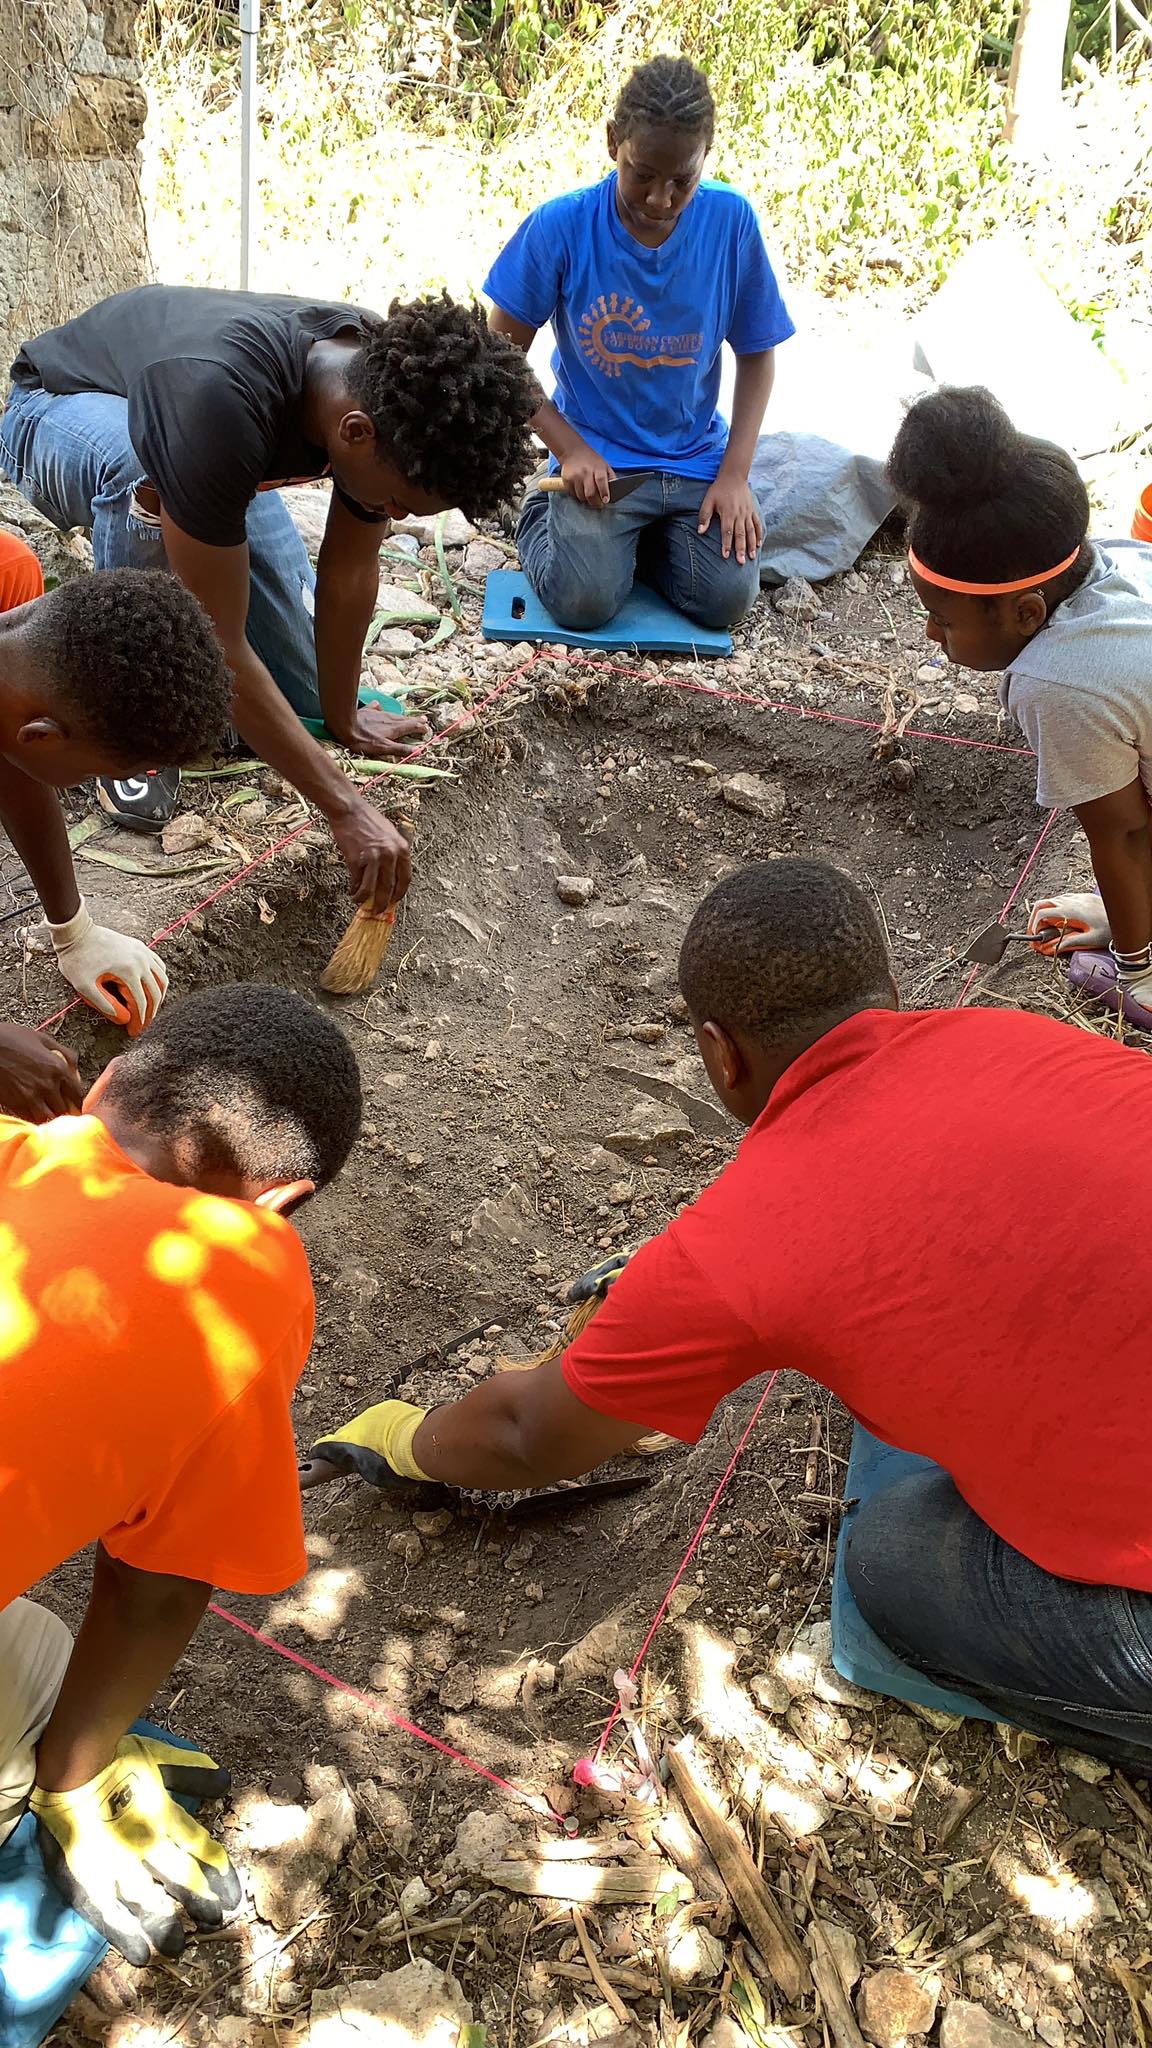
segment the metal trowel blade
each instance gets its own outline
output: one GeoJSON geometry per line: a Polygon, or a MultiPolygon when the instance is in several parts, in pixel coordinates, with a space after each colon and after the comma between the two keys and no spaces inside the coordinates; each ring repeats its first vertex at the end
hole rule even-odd
{"type": "Polygon", "coordinates": [[[1000,963],[1008,944],[1030,941],[1034,935],[1026,931],[1012,933],[999,924],[994,922],[983,930],[958,957],[961,964],[978,964],[994,966],[1000,963]]]}

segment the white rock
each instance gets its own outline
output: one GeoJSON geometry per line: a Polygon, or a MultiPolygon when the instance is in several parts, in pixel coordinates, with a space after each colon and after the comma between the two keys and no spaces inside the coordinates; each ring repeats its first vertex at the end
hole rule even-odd
{"type": "Polygon", "coordinates": [[[668,1953],[668,1961],[673,1982],[682,1986],[713,1981],[721,1975],[725,1967],[726,1953],[723,1943],[708,1930],[697,1925],[691,1925],[671,1943],[668,1953]]]}
{"type": "Polygon", "coordinates": [[[556,878],[556,892],[559,899],[563,904],[573,907],[583,907],[591,902],[596,893],[596,887],[593,877],[562,875],[556,878]]]}
{"type": "Polygon", "coordinates": [[[817,1621],[799,1632],[790,1650],[778,1660],[776,1669],[796,1698],[811,1695],[829,1704],[845,1706],[868,1706],[870,1695],[840,1676],[832,1661],[832,1634],[830,1621],[817,1621]]]}
{"type": "Polygon", "coordinates": [[[625,1125],[605,1135],[602,1143],[608,1150],[627,1156],[644,1156],[651,1150],[677,1144],[692,1137],[692,1126],[681,1112],[649,1097],[642,1097],[632,1105],[625,1125]]]}
{"type": "Polygon", "coordinates": [[[528,1238],[534,1212],[524,1189],[518,1184],[512,1183],[499,1198],[487,1198],[480,1203],[471,1216],[467,1239],[471,1245],[486,1245],[503,1250],[511,1243],[524,1243],[528,1238]]]}
{"type": "Polygon", "coordinates": [[[476,1874],[488,1865],[502,1860],[519,1839],[512,1823],[504,1814],[476,1809],[468,1814],[458,1826],[453,1847],[445,1860],[444,1869],[449,1877],[476,1874]]]}
{"type": "Polygon", "coordinates": [[[454,2048],[462,2026],[472,2021],[473,2011],[456,1980],[423,1958],[376,1978],[331,1986],[312,1994],[309,2027],[295,2039],[309,2048],[454,2048]]]}
{"type": "Polygon", "coordinates": [[[765,1713],[776,1715],[786,1712],[791,1700],[792,1695],[788,1682],[777,1674],[759,1673],[752,1676],[748,1683],[748,1689],[755,1704],[765,1713]]]}
{"type": "Polygon", "coordinates": [[[378,587],[375,608],[377,614],[383,613],[389,625],[404,624],[410,621],[425,624],[436,623],[441,616],[437,608],[429,603],[419,592],[402,585],[381,581],[378,587]]]}
{"type": "Polygon", "coordinates": [[[432,1902],[433,1894],[421,1876],[416,1876],[403,1887],[399,1896],[399,1904],[407,1920],[412,1921],[419,1917],[432,1902]]]}
{"type": "Polygon", "coordinates": [[[750,2038],[730,2015],[723,2015],[700,2041],[700,2048],[752,2048],[750,2038]]]}
{"type": "Polygon", "coordinates": [[[281,490],[280,495],[309,554],[314,556],[318,554],[325,532],[331,496],[331,486],[326,481],[312,485],[292,486],[281,490]]]}
{"type": "MultiPolygon", "coordinates": [[[[477,530],[459,510],[451,510],[444,516],[443,539],[446,547],[463,547],[477,538],[477,530]]],[[[395,534],[413,534],[421,545],[430,545],[434,543],[438,515],[410,515],[404,519],[394,523],[395,534]]]]}
{"type": "Polygon", "coordinates": [[[745,814],[758,817],[770,823],[777,823],[782,819],[786,806],[786,793],[780,782],[770,782],[755,774],[739,773],[725,781],[720,792],[723,801],[731,808],[745,814]]]}
{"type": "Polygon", "coordinates": [[[241,1829],[241,1860],[247,1865],[251,1892],[258,1915],[279,1931],[287,1931],[321,1903],[326,1884],[356,1835],[356,1807],[334,1766],[310,1765],[305,1773],[305,1787],[311,1803],[307,1807],[297,1803],[277,1804],[257,1793],[246,1793],[236,1802],[235,1813],[241,1829]]]}
{"type": "Polygon", "coordinates": [[[503,550],[490,541],[479,539],[470,542],[464,553],[463,562],[464,571],[467,576],[476,578],[485,577],[490,573],[505,567],[506,559],[503,550]]]}
{"type": "Polygon", "coordinates": [[[983,707],[979,698],[974,694],[967,692],[956,692],[952,698],[953,709],[960,714],[970,715],[979,713],[983,707]]]}
{"type": "Polygon", "coordinates": [[[805,578],[790,578],[774,593],[771,600],[775,610],[784,616],[810,621],[818,617],[822,608],[820,599],[805,578]]]}
{"type": "Polygon", "coordinates": [[[1098,1785],[1111,1775],[1111,1767],[1103,1760],[1069,1748],[1062,1748],[1057,1751],[1057,1762],[1066,1774],[1071,1775],[1090,1785],[1098,1785]]]}
{"type": "Polygon", "coordinates": [[[952,2000],[944,2013],[939,2035],[940,2048],[1027,2048],[1026,2037],[1015,2027],[989,2013],[985,2008],[965,2000],[952,2000]]]}
{"type": "Polygon", "coordinates": [[[839,1922],[824,1919],[820,1923],[825,1942],[832,1954],[839,1975],[846,1991],[850,1992],[858,1982],[862,1974],[862,1964],[858,1942],[852,1931],[839,1922]]]}
{"type": "Polygon", "coordinates": [[[390,658],[407,656],[417,652],[423,644],[414,633],[402,627],[386,627],[381,630],[374,643],[374,652],[390,658]]]}

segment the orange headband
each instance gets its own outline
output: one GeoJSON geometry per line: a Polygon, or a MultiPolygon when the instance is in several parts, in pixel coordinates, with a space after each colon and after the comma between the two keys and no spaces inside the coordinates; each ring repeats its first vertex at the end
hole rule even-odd
{"type": "Polygon", "coordinates": [[[1060,575],[1077,561],[1083,546],[1081,542],[1068,557],[1053,568],[1035,575],[1006,582],[982,582],[953,579],[937,573],[924,565],[911,548],[908,552],[909,568],[924,581],[951,592],[986,596],[1017,593],[1031,589],[1060,575]]]}

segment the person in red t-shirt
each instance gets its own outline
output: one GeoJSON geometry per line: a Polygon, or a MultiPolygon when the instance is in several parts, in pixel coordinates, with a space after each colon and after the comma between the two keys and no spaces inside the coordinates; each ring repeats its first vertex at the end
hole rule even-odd
{"type": "Polygon", "coordinates": [[[228,1778],[207,1756],[127,1732],[194,1634],[214,1583],[245,1594],[279,1591],[306,1571],[290,1401],[312,1340],[314,1302],[307,1257],[286,1215],[340,1171],[360,1127],[361,1095],[356,1059],[339,1029],[304,999],[278,988],[241,984],[201,992],[168,1009],[89,1091],[84,1113],[36,1126],[0,1115],[0,1781],[0,1842],[31,1804],[46,1865],[61,1890],[132,1963],[180,1952],[185,1938],[175,1898],[201,1927],[218,1926],[241,1892],[225,1852],[168,1794],[221,1792],[228,1778]],[[94,1541],[97,1546],[90,1601],[74,1645],[62,1620],[23,1595],[47,1573],[94,1541]]]}
{"type": "Polygon", "coordinates": [[[979,1698],[1016,1723],[1146,1767],[1152,1762],[1152,1524],[1148,1493],[1152,1416],[1142,1158],[1131,1137],[1152,1120],[1152,1065],[1145,1054],[1033,1015],[1003,1010],[900,1012],[880,927],[861,890],[824,864],[778,859],[729,875],[697,909],[681,949],[679,975],[703,1061],[720,1100],[750,1131],[734,1160],[697,1200],[631,1258],[590,1324],[560,1359],[528,1374],[499,1375],[431,1414],[399,1401],[383,1402],[315,1446],[317,1456],[374,1478],[421,1476],[471,1488],[521,1489],[584,1473],[654,1428],[694,1443],[723,1396],[770,1368],[798,1369],[829,1388],[872,1432],[938,1467],[875,1498],[856,1518],[846,1568],[863,1616],[906,1661],[979,1698]],[[1108,1272],[1107,1339],[1101,1342],[1098,1290],[1068,1276],[1108,1272]]]}

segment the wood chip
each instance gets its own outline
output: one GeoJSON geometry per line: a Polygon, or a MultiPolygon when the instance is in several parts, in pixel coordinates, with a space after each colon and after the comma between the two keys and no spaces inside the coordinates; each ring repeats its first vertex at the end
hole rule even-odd
{"type": "Polygon", "coordinates": [[[1120,1771],[1115,1771],[1112,1780],[1113,1787],[1135,1815],[1147,1832],[1152,1836],[1152,1810],[1120,1771]]]}
{"type": "Polygon", "coordinates": [[[691,1882],[664,1862],[635,1863],[621,1868],[595,1864],[561,1864],[523,1859],[492,1864],[480,1873],[485,1881],[524,1896],[560,1899],[582,1904],[651,1904],[670,1896],[682,1901],[692,1896],[691,1882]]]}
{"type": "Polygon", "coordinates": [[[738,1827],[721,1813],[695,1770],[689,1744],[683,1741],[667,1751],[672,1778],[723,1879],[738,1914],[766,1962],[770,1974],[790,2003],[796,2004],[813,1986],[806,1958],[792,1929],[786,1926],[738,1827]]]}
{"type": "MultiPolygon", "coordinates": [[[[645,1995],[658,1996],[660,1991],[659,1981],[641,1971],[624,1967],[601,1964],[601,1974],[617,1991],[636,1997],[645,1995]]],[[[587,1984],[594,1982],[590,1969],[583,1963],[556,1961],[543,1958],[540,1966],[552,1977],[587,1984]]]]}
{"type": "Polygon", "coordinates": [[[959,1787],[953,1794],[935,1830],[935,1841],[941,1849],[948,1845],[972,1811],[980,1804],[984,1797],[983,1789],[959,1787]]]}
{"type": "Polygon", "coordinates": [[[867,2048],[857,2024],[838,1967],[835,1952],[819,1919],[813,1919],[808,1936],[812,1952],[812,1975],[821,2003],[824,2018],[838,2048],[867,2048]]]}

